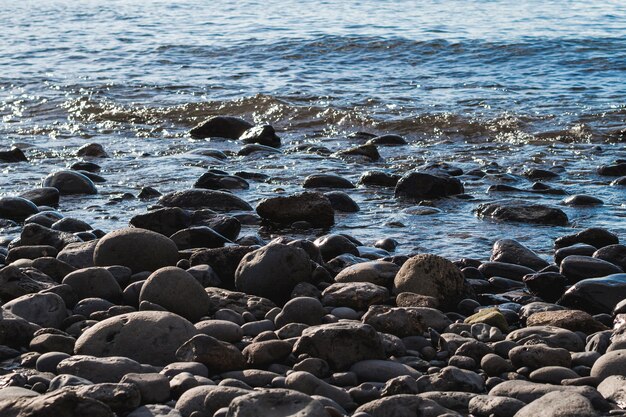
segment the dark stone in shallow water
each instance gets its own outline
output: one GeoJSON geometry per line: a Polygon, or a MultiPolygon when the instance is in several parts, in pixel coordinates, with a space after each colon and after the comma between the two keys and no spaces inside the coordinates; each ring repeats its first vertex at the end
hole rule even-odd
{"type": "Polygon", "coordinates": [[[197,226],[181,230],[173,234],[170,238],[177,246],[179,250],[182,250],[196,248],[212,248],[221,247],[226,243],[231,243],[229,239],[228,239],[206,226],[197,226]]]}
{"type": "Polygon", "coordinates": [[[623,176],[611,182],[611,185],[616,186],[626,186],[626,176],[623,176]]]}
{"type": "Polygon", "coordinates": [[[238,139],[248,144],[258,144],[275,148],[281,147],[281,142],[280,138],[276,134],[274,128],[270,125],[261,125],[252,127],[244,132],[238,139]]]}
{"type": "Polygon", "coordinates": [[[209,171],[203,174],[194,184],[194,188],[212,189],[216,190],[223,189],[248,189],[249,185],[247,181],[237,176],[227,175],[209,171]]]}
{"type": "Polygon", "coordinates": [[[618,236],[603,228],[590,228],[581,231],[575,234],[560,237],[555,240],[555,248],[558,249],[580,243],[584,243],[593,246],[598,249],[609,245],[618,244],[619,240],[618,236]]]}
{"type": "Polygon", "coordinates": [[[356,188],[350,181],[345,178],[336,175],[326,174],[314,174],[305,178],[303,184],[303,188],[356,188]]]}
{"type": "Polygon", "coordinates": [[[431,175],[431,174],[419,172],[409,172],[402,177],[396,185],[394,194],[396,198],[405,198],[418,200],[423,199],[439,198],[464,193],[464,188],[462,183],[458,179],[449,177],[431,175]]]}
{"type": "Polygon", "coordinates": [[[357,212],[361,209],[356,202],[347,194],[341,191],[332,191],[324,194],[330,201],[332,206],[334,210],[344,212],[357,212]]]}
{"type": "Polygon", "coordinates": [[[258,247],[250,246],[228,246],[228,247],[200,250],[195,252],[190,258],[190,262],[191,266],[204,265],[209,265],[217,274],[224,284],[224,288],[231,290],[235,288],[234,279],[235,272],[242,258],[248,253],[254,251],[258,247]]]}
{"type": "Polygon", "coordinates": [[[603,166],[599,167],[597,171],[599,175],[604,176],[622,176],[626,175],[626,163],[617,163],[619,164],[603,166]]]}
{"type": "Polygon", "coordinates": [[[22,162],[28,162],[27,158],[21,149],[14,147],[7,151],[0,151],[0,161],[3,162],[13,163],[22,162]]]}
{"type": "Polygon", "coordinates": [[[359,184],[371,185],[389,187],[395,187],[401,176],[396,174],[390,174],[385,172],[377,171],[368,171],[363,174],[359,180],[359,184]]]}
{"type": "Polygon", "coordinates": [[[616,265],[625,270],[626,270],[626,246],[618,244],[606,246],[594,252],[592,256],[595,258],[601,259],[610,262],[615,265],[616,265]]]}
{"type": "Polygon", "coordinates": [[[150,230],[168,236],[172,235],[178,231],[190,226],[192,217],[190,213],[178,207],[169,207],[155,210],[135,216],[130,219],[129,224],[135,227],[150,230]]]}
{"type": "Polygon", "coordinates": [[[20,237],[20,245],[47,245],[55,247],[58,250],[60,250],[70,243],[79,243],[83,241],[71,233],[58,231],[42,226],[36,223],[29,223],[23,227],[20,237]]]}
{"type": "Polygon", "coordinates": [[[552,179],[558,177],[559,175],[551,171],[542,169],[532,168],[525,172],[524,176],[532,180],[545,179],[552,179]]]}
{"type": "Polygon", "coordinates": [[[245,156],[250,155],[254,153],[260,152],[271,153],[281,153],[281,151],[272,147],[264,145],[258,144],[247,144],[238,151],[237,155],[241,156],[245,156]]]}
{"type": "Polygon", "coordinates": [[[315,227],[326,227],[334,225],[334,212],[331,203],[327,197],[320,193],[314,192],[305,192],[287,196],[282,196],[265,199],[260,202],[256,209],[257,213],[263,218],[276,223],[288,225],[298,221],[306,221],[311,223],[315,227]]]}
{"type": "Polygon", "coordinates": [[[23,192],[20,196],[28,200],[32,201],[35,205],[40,206],[44,205],[54,207],[58,206],[59,202],[60,196],[59,190],[53,187],[40,187],[42,188],[37,188],[23,192]]]}
{"type": "Polygon", "coordinates": [[[390,134],[379,136],[369,139],[365,144],[378,145],[392,145],[390,146],[399,145],[404,145],[408,142],[402,137],[398,135],[390,134]]]}
{"type": "Polygon", "coordinates": [[[563,294],[565,290],[566,278],[561,274],[553,272],[543,272],[539,273],[527,275],[522,279],[532,294],[537,296],[550,303],[556,302],[563,294]]]}
{"type": "Polygon", "coordinates": [[[92,162],[83,161],[80,161],[73,163],[70,167],[71,170],[79,171],[98,172],[99,172],[101,168],[100,165],[96,164],[92,162]]]}
{"type": "Polygon", "coordinates": [[[611,314],[616,305],[621,301],[626,298],[626,274],[621,273],[610,275],[605,277],[586,279],[578,282],[568,289],[558,302],[558,304],[571,308],[583,310],[591,314],[611,314]]]}
{"type": "Polygon", "coordinates": [[[377,161],[381,158],[379,153],[375,145],[361,145],[356,147],[345,150],[339,151],[337,154],[341,156],[359,156],[364,157],[372,161],[377,161]]]}
{"type": "Polygon", "coordinates": [[[0,218],[17,221],[22,221],[30,216],[39,212],[37,206],[31,201],[21,197],[2,197],[0,200],[0,218]]]}
{"type": "Polygon", "coordinates": [[[170,193],[163,196],[159,199],[159,203],[164,206],[171,207],[176,207],[196,209],[207,208],[220,211],[252,210],[252,207],[246,202],[240,198],[230,193],[215,190],[189,189],[181,191],[170,193]]]}
{"type": "Polygon", "coordinates": [[[203,139],[201,138],[215,137],[219,137],[231,139],[238,139],[245,131],[254,125],[240,118],[228,116],[214,116],[197,125],[197,126],[190,130],[190,135],[194,138],[203,139]]]}
{"type": "Polygon", "coordinates": [[[563,204],[570,206],[587,206],[600,205],[604,204],[602,200],[592,196],[580,194],[581,195],[575,195],[568,197],[563,200],[563,204]]]}
{"type": "Polygon", "coordinates": [[[138,195],[138,198],[144,200],[160,197],[163,194],[159,192],[159,191],[152,187],[147,186],[149,187],[143,187],[138,195]]]}
{"type": "Polygon", "coordinates": [[[488,217],[500,221],[506,221],[555,225],[567,225],[568,221],[567,215],[560,209],[538,204],[530,204],[522,202],[512,201],[514,202],[498,202],[481,204],[476,209],[477,217],[488,217]]]}
{"type": "Polygon", "coordinates": [[[97,194],[97,190],[95,185],[91,179],[81,173],[76,171],[64,170],[62,171],[58,171],[49,175],[44,179],[43,184],[44,187],[53,187],[59,190],[61,195],[82,194],[97,194]]]}

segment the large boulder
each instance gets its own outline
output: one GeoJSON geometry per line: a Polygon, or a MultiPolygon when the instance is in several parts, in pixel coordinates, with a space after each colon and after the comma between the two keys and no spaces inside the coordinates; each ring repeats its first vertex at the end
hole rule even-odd
{"type": "Polygon", "coordinates": [[[143,285],[139,297],[139,302],[146,301],[156,304],[193,322],[198,321],[202,316],[207,315],[210,305],[210,300],[202,285],[188,272],[178,267],[164,267],[152,273],[143,285]]]}
{"type": "Polygon", "coordinates": [[[236,288],[248,294],[256,295],[267,298],[278,303],[283,303],[288,300],[291,292],[298,283],[310,280],[311,276],[311,262],[307,253],[302,249],[289,245],[274,243],[254,251],[244,256],[235,272],[235,282],[236,288]]]}
{"type": "Polygon", "coordinates": [[[91,298],[93,297],[106,299],[112,302],[119,302],[122,298],[122,290],[119,284],[111,272],[105,268],[101,267],[93,267],[76,270],[70,273],[64,277],[62,283],[70,286],[73,290],[79,299],[91,298]]]}
{"type": "Polygon", "coordinates": [[[565,396],[563,392],[556,391],[548,393],[522,408],[514,415],[517,417],[556,416],[563,417],[593,417],[598,415],[590,401],[585,397],[576,393],[567,393],[565,396]]]}
{"type": "Polygon", "coordinates": [[[466,291],[464,277],[461,271],[450,261],[436,255],[425,254],[414,256],[404,263],[394,278],[394,291],[397,295],[402,292],[410,292],[422,295],[430,296],[436,298],[443,307],[452,307],[466,296],[466,291]]]}
{"type": "Polygon", "coordinates": [[[175,265],[179,258],[177,247],[172,240],[158,233],[143,229],[135,228],[124,228],[109,233],[99,240],[94,252],[94,263],[98,266],[120,265],[128,267],[135,273],[145,271],[154,271],[162,267],[175,265]]]}
{"type": "Polygon", "coordinates": [[[75,344],[75,354],[90,355],[99,357],[118,356],[124,356],[142,363],[146,363],[159,366],[168,364],[176,361],[175,353],[178,348],[197,333],[192,323],[174,313],[159,311],[142,311],[115,316],[100,322],[84,331],[75,344]]]}
{"type": "Polygon", "coordinates": [[[334,225],[334,212],[330,200],[322,194],[317,192],[304,192],[288,196],[283,196],[268,198],[261,201],[256,208],[257,213],[264,219],[268,220],[275,223],[289,225],[298,221],[306,221],[317,227],[328,227],[334,225]]]}

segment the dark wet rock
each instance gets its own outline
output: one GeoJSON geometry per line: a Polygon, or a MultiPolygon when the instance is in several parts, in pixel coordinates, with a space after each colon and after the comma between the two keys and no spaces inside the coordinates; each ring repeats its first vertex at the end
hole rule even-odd
{"type": "Polygon", "coordinates": [[[534,252],[522,244],[515,240],[509,239],[500,239],[494,243],[490,260],[494,262],[501,262],[520,265],[536,270],[536,271],[545,267],[548,266],[548,262],[543,259],[534,252]]]}
{"type": "Polygon", "coordinates": [[[257,206],[256,211],[262,218],[276,223],[288,225],[298,221],[306,221],[310,223],[315,227],[328,227],[334,225],[334,211],[331,203],[329,199],[321,193],[313,192],[304,192],[288,196],[282,196],[264,199],[257,206]]]}
{"type": "Polygon", "coordinates": [[[323,260],[327,262],[336,257],[343,254],[350,254],[358,256],[359,252],[355,244],[345,236],[337,234],[329,234],[316,239],[314,243],[320,251],[323,260]]]}
{"type": "Polygon", "coordinates": [[[57,259],[77,269],[90,267],[94,266],[93,256],[98,240],[92,240],[94,241],[69,243],[61,250],[57,256],[57,259]]]}
{"type": "Polygon", "coordinates": [[[99,267],[92,267],[77,270],[68,274],[63,280],[62,283],[70,286],[78,297],[79,299],[92,298],[90,297],[102,298],[114,302],[119,302],[122,298],[122,290],[114,277],[107,269],[99,267]]]}
{"type": "Polygon", "coordinates": [[[626,163],[616,163],[618,164],[601,166],[597,170],[598,174],[602,176],[616,176],[620,177],[626,175],[626,163]]]}
{"type": "Polygon", "coordinates": [[[97,143],[90,143],[82,146],[76,151],[76,156],[81,157],[87,157],[106,158],[109,156],[102,145],[97,143]]]}
{"type": "Polygon", "coordinates": [[[520,409],[515,415],[518,417],[533,417],[541,415],[558,415],[564,417],[592,417],[598,415],[589,399],[584,396],[577,393],[568,393],[566,394],[558,392],[551,392],[546,394],[520,409]]]}
{"type": "Polygon", "coordinates": [[[35,223],[45,227],[49,228],[55,223],[64,217],[58,212],[54,211],[42,211],[38,213],[31,216],[24,220],[24,224],[35,223]]]}
{"type": "Polygon", "coordinates": [[[306,177],[303,183],[303,188],[355,188],[355,186],[348,180],[342,177],[336,175],[328,174],[313,174],[306,177]]]}
{"type": "Polygon", "coordinates": [[[31,397],[17,397],[0,401],[0,414],[4,417],[39,416],[48,416],[81,417],[85,416],[96,417],[114,417],[115,415],[109,406],[97,400],[79,394],[73,390],[68,389],[54,391],[44,395],[31,397]]]}
{"type": "Polygon", "coordinates": [[[355,415],[359,413],[366,413],[364,414],[359,414],[359,417],[363,416],[380,417],[411,416],[436,417],[441,416],[458,416],[458,414],[449,409],[445,408],[432,400],[426,399],[419,396],[406,394],[399,394],[374,400],[362,405],[356,410],[355,415]]]}
{"type": "Polygon", "coordinates": [[[613,274],[618,274],[623,272],[621,268],[609,262],[600,259],[587,256],[571,255],[563,259],[560,265],[560,273],[567,278],[570,283],[574,283],[589,278],[595,278],[607,276],[613,274]]]}
{"type": "Polygon", "coordinates": [[[438,331],[443,331],[451,322],[443,313],[435,309],[424,307],[391,307],[379,305],[372,305],[362,319],[363,323],[370,325],[380,332],[392,334],[399,337],[419,336],[423,334],[428,328],[432,328],[438,331]]]}
{"type": "Polygon", "coordinates": [[[381,159],[380,155],[376,146],[371,144],[357,146],[349,149],[338,151],[337,153],[339,156],[350,157],[360,157],[365,158],[370,161],[377,161],[381,159]]]}
{"type": "Polygon", "coordinates": [[[400,180],[401,176],[396,174],[390,174],[385,172],[379,171],[367,171],[359,178],[359,184],[379,186],[388,187],[395,187],[399,180],[400,180]]]}
{"type": "Polygon", "coordinates": [[[209,227],[221,235],[232,241],[236,240],[241,230],[241,223],[237,218],[226,215],[214,213],[210,213],[204,210],[194,211],[192,222],[195,226],[205,226],[209,227]]]}
{"type": "Polygon", "coordinates": [[[563,236],[555,240],[555,249],[559,249],[564,247],[571,246],[578,243],[584,243],[592,246],[598,249],[609,245],[618,244],[619,242],[618,236],[605,229],[601,228],[590,228],[581,231],[575,234],[563,236]]]}
{"type": "Polygon", "coordinates": [[[507,340],[511,340],[516,342],[521,345],[530,345],[542,343],[552,348],[563,348],[573,352],[578,352],[584,350],[584,341],[575,333],[566,329],[550,326],[533,326],[519,329],[513,331],[507,335],[507,340]]]}
{"type": "Polygon", "coordinates": [[[24,295],[38,292],[50,288],[56,284],[51,280],[39,280],[32,278],[19,268],[13,265],[10,265],[0,269],[0,299],[4,302],[20,297],[24,295]]]}
{"type": "Polygon", "coordinates": [[[20,246],[27,246],[46,245],[55,247],[57,250],[61,250],[69,244],[82,242],[82,240],[71,233],[53,230],[35,223],[29,223],[24,226],[21,233],[19,242],[20,246]]]}
{"type": "Polygon", "coordinates": [[[58,171],[47,176],[44,180],[42,186],[45,187],[52,187],[57,189],[61,195],[84,194],[97,194],[97,190],[92,180],[77,171],[63,170],[62,171],[58,171]]]}
{"type": "Polygon", "coordinates": [[[614,244],[616,245],[612,245],[606,246],[598,250],[593,253],[593,257],[599,259],[609,262],[623,269],[626,268],[626,245],[614,244]]]}
{"type": "Polygon", "coordinates": [[[196,248],[215,248],[224,246],[225,243],[231,243],[229,239],[221,235],[209,227],[205,226],[196,226],[181,230],[171,235],[170,239],[175,243],[179,250],[182,250],[196,248]]]}
{"type": "Polygon", "coordinates": [[[136,215],[130,219],[129,224],[134,227],[150,230],[162,234],[166,236],[170,236],[178,231],[190,226],[192,222],[192,216],[189,212],[178,207],[168,207],[147,212],[147,213],[136,215]]]}
{"type": "Polygon", "coordinates": [[[464,193],[464,189],[463,185],[458,179],[445,176],[438,176],[420,172],[408,172],[397,182],[394,194],[396,198],[405,198],[415,200],[420,200],[445,197],[464,193]]]}
{"type": "Polygon", "coordinates": [[[147,186],[141,188],[140,192],[137,197],[142,200],[147,200],[159,197],[163,194],[153,187],[147,186]]]}
{"type": "Polygon", "coordinates": [[[571,255],[587,256],[591,256],[595,253],[596,249],[595,247],[587,244],[582,243],[578,243],[570,246],[563,247],[555,251],[554,259],[556,264],[560,265],[563,260],[567,257],[571,255]]]}
{"type": "Polygon", "coordinates": [[[306,417],[326,417],[329,415],[321,402],[318,401],[305,394],[293,390],[281,389],[266,389],[241,396],[234,399],[228,407],[227,417],[257,417],[259,412],[271,412],[272,417],[308,416],[306,417]]]}
{"type": "Polygon", "coordinates": [[[524,172],[524,176],[532,180],[551,179],[557,178],[560,176],[556,173],[548,170],[533,168],[524,172]]]}
{"type": "Polygon", "coordinates": [[[525,275],[532,274],[536,271],[532,269],[521,265],[499,262],[486,262],[481,264],[478,268],[485,278],[500,277],[510,279],[517,281],[521,281],[525,275]]]}
{"type": "Polygon", "coordinates": [[[280,138],[276,135],[275,130],[271,125],[258,125],[248,129],[239,136],[239,140],[245,143],[252,144],[258,144],[275,148],[281,147],[281,142],[280,138]]]}
{"type": "Polygon", "coordinates": [[[49,206],[54,207],[58,206],[59,202],[60,195],[59,190],[53,187],[42,187],[29,190],[24,192],[20,194],[20,197],[24,198],[32,202],[38,206],[49,206]]]}
{"type": "Polygon", "coordinates": [[[248,189],[250,184],[244,179],[236,176],[213,172],[210,171],[203,174],[194,184],[194,188],[210,189],[215,190],[225,189],[229,190],[234,189],[248,189]]]}
{"type": "Polygon", "coordinates": [[[101,166],[95,163],[86,161],[77,161],[70,166],[70,169],[76,171],[85,171],[95,173],[100,171],[101,170],[101,166]]]}
{"type": "Polygon", "coordinates": [[[134,228],[124,228],[109,233],[101,239],[96,245],[93,257],[95,265],[99,266],[120,265],[128,267],[135,273],[145,271],[154,271],[165,266],[175,265],[178,260],[178,249],[172,240],[158,233],[144,229],[134,228]]]}
{"type": "Polygon", "coordinates": [[[389,146],[400,145],[404,145],[408,142],[402,137],[398,135],[390,134],[385,135],[377,136],[370,139],[365,144],[389,146]]]}
{"type": "Polygon", "coordinates": [[[234,289],[235,271],[245,255],[255,250],[255,247],[245,246],[229,246],[229,247],[209,249],[205,249],[194,252],[190,258],[190,262],[191,266],[203,265],[207,265],[211,266],[220,278],[227,289],[234,289]]]}
{"type": "Polygon", "coordinates": [[[614,186],[625,186],[626,184],[626,176],[621,176],[623,177],[618,178],[611,182],[611,185],[614,186]]]}
{"type": "Polygon", "coordinates": [[[389,292],[385,287],[365,282],[350,282],[346,283],[336,283],[331,285],[324,290],[322,294],[322,302],[325,306],[342,307],[348,307],[357,310],[363,310],[373,304],[379,304],[385,301],[389,297],[389,292]]]}
{"type": "Polygon", "coordinates": [[[22,221],[30,216],[39,212],[39,210],[33,202],[22,197],[0,197],[0,218],[2,218],[17,221],[22,221]]]}
{"type": "Polygon", "coordinates": [[[523,281],[531,293],[539,297],[548,302],[555,302],[562,296],[565,291],[566,279],[563,275],[555,272],[543,272],[541,273],[531,274],[523,277],[523,281]]]}
{"type": "Polygon", "coordinates": [[[384,353],[382,340],[374,328],[368,325],[352,322],[340,322],[310,327],[304,331],[294,346],[294,354],[305,354],[325,360],[333,369],[346,370],[354,363],[368,359],[384,359],[384,353]]]}
{"type": "Polygon", "coordinates": [[[222,212],[242,210],[247,212],[253,208],[246,202],[240,198],[230,193],[216,190],[192,189],[178,191],[167,194],[158,199],[160,204],[167,207],[178,207],[192,209],[199,209],[206,208],[222,212]]]}
{"type": "Polygon", "coordinates": [[[459,300],[466,298],[466,289],[463,275],[459,269],[451,262],[444,258],[434,255],[417,255],[405,262],[396,275],[394,281],[394,293],[411,292],[436,298],[445,309],[448,306],[455,307],[459,300]]]}
{"type": "Polygon", "coordinates": [[[305,251],[299,248],[288,245],[278,244],[271,244],[249,253],[243,257],[235,273],[235,286],[246,293],[265,297],[279,303],[285,302],[297,283],[310,280],[311,276],[311,260],[305,251]]]}
{"type": "Polygon", "coordinates": [[[76,376],[90,381],[94,383],[104,383],[109,382],[114,383],[118,382],[128,373],[134,373],[141,372],[141,365],[137,362],[128,358],[115,356],[103,358],[85,355],[75,355],[61,361],[57,366],[57,372],[60,374],[67,374],[76,376]]]}
{"type": "Polygon", "coordinates": [[[155,365],[165,365],[175,361],[175,353],[179,346],[196,334],[196,330],[189,321],[173,313],[157,311],[143,311],[115,316],[100,322],[84,331],[76,343],[75,352],[78,354],[98,356],[124,356],[142,363],[147,363],[155,365]]]}
{"type": "Polygon", "coordinates": [[[146,301],[156,304],[193,322],[197,321],[202,317],[208,314],[210,304],[210,300],[202,285],[190,274],[184,270],[176,267],[164,267],[151,274],[142,287],[139,298],[139,302],[146,301]]]}
{"type": "Polygon", "coordinates": [[[9,151],[0,151],[0,162],[10,163],[29,162],[22,150],[16,147],[12,147],[9,151]]]}
{"type": "Polygon", "coordinates": [[[268,146],[259,144],[245,144],[237,153],[238,156],[246,156],[251,155],[257,153],[276,154],[280,154],[281,151],[273,147],[268,146]]]}
{"type": "Polygon", "coordinates": [[[201,139],[211,137],[219,137],[231,139],[237,139],[247,130],[254,126],[250,123],[240,118],[229,116],[213,116],[197,125],[197,126],[190,130],[190,135],[194,138],[201,139]]]}
{"type": "Polygon", "coordinates": [[[469,414],[480,416],[512,417],[526,404],[523,402],[513,398],[491,395],[478,395],[471,399],[468,405],[469,414]]]}
{"type": "Polygon", "coordinates": [[[46,245],[37,245],[33,246],[20,246],[11,248],[6,256],[5,263],[10,264],[15,261],[21,259],[27,259],[34,260],[43,257],[54,257],[58,254],[58,250],[52,246],[46,245]]]}
{"type": "Polygon", "coordinates": [[[626,350],[622,349],[605,353],[595,362],[591,370],[591,376],[596,377],[603,380],[611,376],[619,376],[626,377],[626,350]]]}
{"type": "Polygon", "coordinates": [[[93,227],[87,223],[79,219],[69,217],[65,217],[52,224],[51,229],[66,232],[72,233],[89,231],[93,229],[93,227]]]}
{"type": "Polygon", "coordinates": [[[582,310],[592,314],[596,314],[605,313],[610,314],[618,303],[626,297],[626,274],[615,274],[604,277],[586,279],[578,282],[568,289],[558,302],[561,305],[582,310]]]}
{"type": "MultiPolygon", "coordinates": [[[[89,171],[81,170],[79,171],[73,171],[85,176],[93,182],[96,183],[102,183],[106,182],[106,179],[100,175],[97,174],[89,171]]],[[[127,194],[128,198],[133,198],[135,197],[131,195],[133,194],[127,194]]]]}
{"type": "Polygon", "coordinates": [[[508,201],[506,202],[497,202],[480,204],[476,209],[477,217],[486,218],[490,218],[497,221],[530,223],[556,225],[565,226],[569,221],[566,214],[560,209],[538,204],[530,204],[519,201],[508,201]]]}
{"type": "Polygon", "coordinates": [[[589,206],[600,205],[604,204],[602,200],[592,196],[579,194],[577,195],[570,196],[563,200],[563,204],[570,206],[589,206]]]}
{"type": "Polygon", "coordinates": [[[193,337],[180,346],[176,353],[176,358],[181,361],[188,362],[198,362],[206,365],[210,372],[217,373],[242,369],[245,367],[245,359],[241,352],[232,344],[218,340],[208,335],[201,334],[193,337]]]}
{"type": "Polygon", "coordinates": [[[347,194],[345,192],[337,191],[325,192],[324,194],[329,200],[333,209],[336,211],[354,213],[352,212],[357,212],[361,209],[356,202],[347,194]]]}

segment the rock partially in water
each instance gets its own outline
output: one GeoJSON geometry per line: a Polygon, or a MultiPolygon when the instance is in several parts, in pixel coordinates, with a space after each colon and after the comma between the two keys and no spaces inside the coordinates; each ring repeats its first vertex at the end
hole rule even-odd
{"type": "Polygon", "coordinates": [[[39,212],[39,210],[33,202],[23,197],[0,197],[0,218],[18,221],[23,221],[30,216],[39,212]]]}
{"type": "Polygon", "coordinates": [[[227,189],[227,190],[234,189],[234,190],[241,189],[241,190],[250,188],[248,182],[242,178],[213,170],[205,173],[194,183],[194,188],[210,189],[214,190],[227,189]]]}
{"type": "Polygon", "coordinates": [[[549,265],[548,262],[531,250],[516,240],[510,239],[499,239],[494,243],[490,260],[494,262],[501,262],[520,265],[530,268],[537,271],[549,265]]]}
{"type": "Polygon", "coordinates": [[[345,178],[341,177],[337,175],[325,174],[313,174],[306,177],[303,183],[302,187],[305,188],[356,188],[350,181],[345,178]]]}
{"type": "Polygon", "coordinates": [[[0,151],[0,161],[8,163],[29,162],[26,156],[22,150],[16,147],[12,147],[9,151],[0,151]]]}
{"type": "Polygon", "coordinates": [[[612,245],[606,246],[594,252],[592,256],[595,258],[604,260],[618,266],[624,270],[626,267],[626,245],[614,244],[616,245],[612,245]]]}
{"type": "Polygon", "coordinates": [[[175,243],[179,250],[183,250],[197,248],[216,248],[224,246],[224,244],[232,242],[209,227],[205,226],[196,226],[180,230],[169,237],[175,243]]]}
{"type": "Polygon", "coordinates": [[[371,162],[377,161],[381,159],[381,157],[376,146],[371,144],[357,146],[346,150],[343,150],[336,153],[340,156],[351,157],[359,157],[367,160],[371,162]]]}
{"type": "Polygon", "coordinates": [[[211,137],[219,137],[231,139],[237,139],[247,130],[253,127],[254,125],[238,117],[226,116],[213,116],[197,125],[197,126],[190,130],[190,134],[193,138],[200,139],[211,137]]]}
{"type": "Polygon", "coordinates": [[[59,190],[53,187],[41,187],[39,188],[35,188],[24,192],[20,194],[20,196],[32,202],[38,206],[46,206],[57,207],[59,203],[60,195],[59,190]]]}
{"type": "Polygon", "coordinates": [[[216,190],[192,189],[187,190],[178,191],[164,195],[159,200],[160,204],[167,207],[176,207],[192,209],[201,209],[206,208],[222,212],[235,211],[239,210],[248,211],[253,208],[246,202],[240,198],[230,193],[216,190]]]}
{"type": "Polygon", "coordinates": [[[76,152],[76,156],[81,157],[107,158],[109,156],[102,145],[97,143],[91,143],[81,146],[76,152]]]}
{"type": "Polygon", "coordinates": [[[538,204],[530,204],[519,201],[509,201],[505,202],[499,202],[480,204],[476,209],[477,216],[483,218],[490,218],[494,220],[506,222],[516,222],[555,225],[562,226],[567,225],[569,221],[567,216],[562,210],[544,205],[538,204]]]}
{"type": "Polygon", "coordinates": [[[130,219],[129,224],[134,227],[150,230],[162,234],[166,236],[170,236],[178,231],[186,228],[190,226],[192,222],[192,216],[189,212],[178,207],[166,207],[134,216],[130,219]]]}
{"type": "Polygon", "coordinates": [[[314,192],[304,192],[288,196],[282,196],[264,199],[257,206],[256,211],[262,218],[278,224],[289,225],[295,222],[304,221],[311,223],[315,227],[328,227],[334,225],[334,211],[331,203],[327,197],[320,193],[314,192]]]}
{"type": "Polygon", "coordinates": [[[571,255],[563,259],[560,265],[560,273],[567,278],[570,283],[575,283],[582,280],[590,278],[595,278],[607,276],[613,274],[618,274],[624,272],[621,268],[609,262],[600,259],[587,256],[571,255]]]}
{"type": "Polygon", "coordinates": [[[392,174],[380,171],[367,171],[359,178],[359,184],[379,186],[388,187],[395,187],[399,180],[400,180],[401,176],[396,174],[392,174]]]}
{"type": "Polygon", "coordinates": [[[597,170],[598,174],[602,176],[616,176],[620,177],[626,175],[626,163],[616,163],[618,164],[600,166],[597,170]]]}
{"type": "Polygon", "coordinates": [[[331,203],[332,208],[336,211],[351,213],[360,211],[360,207],[347,193],[340,191],[332,191],[324,193],[331,203]]]}
{"type": "Polygon", "coordinates": [[[393,134],[387,134],[385,135],[377,136],[368,140],[366,144],[376,145],[391,146],[406,145],[408,141],[401,136],[393,134]]]}
{"type": "Polygon", "coordinates": [[[258,125],[252,127],[248,129],[239,136],[239,140],[245,143],[252,144],[258,144],[271,147],[277,148],[281,146],[281,142],[280,138],[276,135],[275,130],[272,125],[258,125]]]}
{"type": "Polygon", "coordinates": [[[48,175],[44,180],[42,186],[45,187],[52,187],[57,189],[61,195],[86,194],[97,194],[97,189],[92,180],[83,174],[76,171],[65,170],[61,170],[48,175]]]}
{"type": "Polygon", "coordinates": [[[593,206],[605,204],[601,199],[587,195],[579,194],[577,195],[569,196],[563,200],[563,204],[570,206],[593,206]]]}
{"type": "Polygon", "coordinates": [[[404,198],[414,200],[420,200],[445,197],[464,193],[464,187],[460,180],[451,177],[443,176],[438,176],[427,173],[419,172],[408,172],[400,178],[396,185],[394,194],[396,198],[404,198]]]}
{"type": "Polygon", "coordinates": [[[619,240],[618,236],[604,228],[588,228],[575,234],[563,236],[555,240],[555,249],[558,249],[574,245],[578,243],[582,243],[590,245],[598,249],[609,245],[618,244],[619,240]]]}

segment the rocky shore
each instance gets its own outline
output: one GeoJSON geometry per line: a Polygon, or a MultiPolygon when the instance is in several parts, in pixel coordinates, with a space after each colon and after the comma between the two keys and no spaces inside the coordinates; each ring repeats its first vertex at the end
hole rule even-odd
{"type": "MultiPolygon", "coordinates": [[[[129,227],[106,232],[90,226],[90,219],[63,217],[63,198],[98,194],[98,158],[109,156],[103,146],[93,143],[76,150],[82,161],[46,177],[41,186],[16,196],[0,197],[0,224],[21,229],[18,237],[0,235],[0,416],[246,417],[250,416],[371,417],[424,416],[605,416],[626,414],[626,249],[619,236],[604,228],[577,228],[555,239],[551,257],[541,256],[512,237],[494,236],[493,250],[481,259],[447,259],[436,254],[403,250],[396,240],[384,236],[367,244],[348,234],[331,232],[339,213],[358,213],[360,207],[348,194],[357,186],[393,188],[395,199],[421,202],[446,198],[468,199],[461,174],[480,178],[486,172],[465,173],[449,164],[433,164],[399,175],[381,171],[366,171],[357,185],[335,173],[319,173],[303,179],[302,192],[278,194],[253,204],[237,195],[252,182],[268,180],[262,172],[207,170],[191,188],[164,194],[147,184],[136,197],[152,203],[150,210],[128,219],[129,227]]],[[[220,137],[241,142],[240,155],[277,153],[282,141],[270,125],[257,126],[235,117],[213,117],[190,131],[193,139],[220,137]]],[[[564,226],[571,221],[561,208],[522,200],[504,199],[477,205],[475,215],[488,221],[564,226]]],[[[338,152],[336,157],[368,162],[380,159],[379,147],[406,145],[402,136],[361,134],[364,143],[338,152]]],[[[540,182],[557,174],[550,170],[532,169],[524,174],[537,182],[527,191],[502,184],[489,191],[560,195],[561,190],[540,182]]],[[[597,175],[612,177],[614,187],[625,185],[626,161],[600,167],[597,175]]],[[[599,199],[583,194],[565,197],[563,206],[602,205],[599,199]]],[[[28,158],[17,148],[0,153],[3,163],[24,163],[28,158]]],[[[309,144],[299,151],[326,153],[309,144]]],[[[219,150],[202,150],[220,160],[219,150]]]]}

